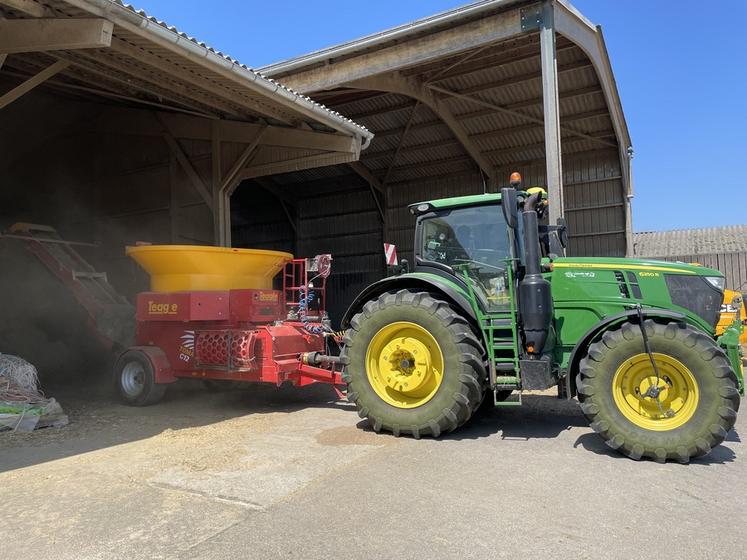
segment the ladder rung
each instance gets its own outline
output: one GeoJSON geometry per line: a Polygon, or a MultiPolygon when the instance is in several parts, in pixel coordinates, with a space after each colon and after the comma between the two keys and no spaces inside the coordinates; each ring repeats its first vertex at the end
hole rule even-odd
{"type": "Polygon", "coordinates": [[[519,377],[513,376],[497,376],[495,381],[496,385],[501,385],[514,386],[518,385],[519,381],[519,377]]]}
{"type": "Polygon", "coordinates": [[[96,272],[72,271],[73,278],[77,279],[79,278],[98,279],[102,279],[106,281],[107,277],[106,273],[96,272]]]}

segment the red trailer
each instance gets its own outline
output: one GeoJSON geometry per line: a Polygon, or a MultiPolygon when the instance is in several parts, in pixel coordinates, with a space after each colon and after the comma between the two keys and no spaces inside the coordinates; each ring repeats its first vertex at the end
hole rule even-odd
{"type": "Polygon", "coordinates": [[[320,382],[333,385],[339,393],[343,385],[338,358],[329,351],[339,341],[330,326],[325,309],[326,280],[331,270],[331,255],[320,255],[312,259],[295,259],[289,254],[270,251],[208,247],[151,245],[127,248],[127,253],[151,274],[151,291],[138,294],[136,316],[136,344],[121,354],[116,365],[117,391],[127,403],[139,406],[154,404],[162,397],[168,384],[182,378],[272,383],[278,386],[287,382],[300,386],[320,382]],[[282,289],[273,289],[273,279],[282,269],[282,289]]]}

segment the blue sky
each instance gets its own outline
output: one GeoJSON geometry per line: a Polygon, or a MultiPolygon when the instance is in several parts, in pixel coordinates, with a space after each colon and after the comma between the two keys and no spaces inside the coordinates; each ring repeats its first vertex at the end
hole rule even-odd
{"type": "MultiPolygon", "coordinates": [[[[698,227],[747,223],[747,173],[740,165],[747,164],[747,51],[736,23],[747,21],[747,1],[725,0],[707,6],[700,0],[574,0],[574,5],[595,23],[602,25],[635,149],[634,170],[634,226],[637,231],[698,227]]],[[[339,0],[288,1],[190,0],[131,0],[139,7],[254,68],[319,49],[464,4],[458,0],[378,0],[374,3],[339,0]]]]}

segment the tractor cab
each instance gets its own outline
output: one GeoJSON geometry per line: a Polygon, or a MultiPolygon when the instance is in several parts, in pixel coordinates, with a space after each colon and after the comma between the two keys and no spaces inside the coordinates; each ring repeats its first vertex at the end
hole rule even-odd
{"type": "Polygon", "coordinates": [[[415,270],[461,278],[465,275],[472,280],[478,296],[487,308],[505,308],[509,303],[508,269],[512,266],[516,253],[513,247],[513,238],[500,207],[501,194],[486,194],[463,198],[439,200],[432,203],[415,205],[417,214],[415,260],[415,270]]]}
{"type": "Polygon", "coordinates": [[[556,226],[539,224],[547,208],[547,195],[543,188],[536,187],[521,191],[516,189],[521,185],[521,176],[515,172],[511,176],[511,187],[496,193],[449,198],[412,204],[409,210],[416,216],[415,271],[433,273],[458,279],[470,284],[483,310],[489,312],[506,310],[510,307],[512,280],[523,275],[527,265],[527,247],[533,263],[528,266],[536,272],[540,265],[538,259],[563,256],[567,242],[566,222],[561,218],[556,226]],[[527,203],[537,217],[525,232],[523,217],[518,216],[527,203]]]}

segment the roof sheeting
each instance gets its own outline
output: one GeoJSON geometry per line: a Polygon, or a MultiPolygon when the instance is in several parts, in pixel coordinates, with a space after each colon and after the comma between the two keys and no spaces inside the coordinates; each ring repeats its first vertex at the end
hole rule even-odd
{"type": "Polygon", "coordinates": [[[663,231],[640,232],[634,234],[635,255],[645,257],[670,257],[747,252],[747,225],[732,225],[720,227],[663,231]]]}
{"type": "MultiPolygon", "coordinates": [[[[172,109],[208,117],[263,121],[272,124],[288,124],[295,126],[304,123],[319,130],[333,130],[363,138],[366,145],[372,136],[368,130],[349,119],[261,74],[171,26],[118,0],[43,0],[36,4],[46,17],[75,18],[98,16],[115,24],[111,47],[106,48],[11,55],[5,64],[25,74],[37,72],[56,60],[63,59],[73,64],[54,78],[52,84],[80,93],[97,94],[119,100],[172,109]]],[[[29,17],[29,13],[2,6],[0,16],[9,19],[29,17]]]]}

